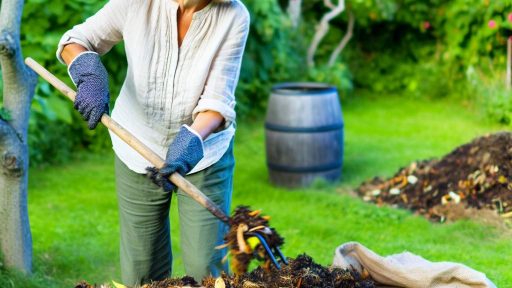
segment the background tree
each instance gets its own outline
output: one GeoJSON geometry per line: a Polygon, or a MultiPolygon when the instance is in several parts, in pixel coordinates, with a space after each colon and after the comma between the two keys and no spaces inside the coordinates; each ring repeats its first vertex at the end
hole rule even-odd
{"type": "MultiPolygon", "coordinates": [[[[336,5],[330,0],[324,0],[323,2],[325,6],[329,8],[329,10],[321,19],[318,25],[317,25],[315,34],[308,49],[307,56],[307,63],[309,67],[314,67],[315,65],[314,59],[315,53],[318,48],[318,46],[329,30],[329,22],[346,10],[345,0],[339,0],[336,5]]],[[[353,14],[349,12],[349,19],[346,33],[333,51],[329,58],[328,67],[332,67],[335,63],[338,56],[349,42],[352,37],[355,19],[353,14]]],[[[294,5],[300,5],[300,2],[291,0],[290,4],[290,8],[293,7],[292,3],[298,3],[294,5]]],[[[289,13],[300,9],[296,8],[294,9],[289,9],[289,13]]],[[[291,13],[292,17],[296,17],[291,13]]]]}
{"type": "Polygon", "coordinates": [[[28,167],[28,155],[27,134],[31,101],[34,93],[37,77],[23,62],[20,43],[20,25],[24,1],[20,0],[2,0],[0,8],[0,62],[2,71],[3,87],[3,105],[0,122],[0,246],[6,266],[17,268],[27,272],[31,272],[32,252],[32,245],[27,206],[28,167]]]}

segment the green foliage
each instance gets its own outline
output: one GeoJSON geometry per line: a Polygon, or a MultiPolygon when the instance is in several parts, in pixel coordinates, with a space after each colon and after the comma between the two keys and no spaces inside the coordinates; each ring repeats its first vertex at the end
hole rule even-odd
{"type": "Polygon", "coordinates": [[[487,114],[495,121],[504,124],[511,124],[512,120],[512,102],[511,91],[507,89],[503,88],[503,86],[499,86],[497,87],[493,87],[490,89],[486,89],[484,90],[491,93],[487,94],[489,97],[482,99],[485,104],[487,114]]]}
{"type": "Polygon", "coordinates": [[[338,62],[331,67],[325,66],[315,67],[309,70],[308,80],[314,82],[320,82],[327,83],[333,85],[337,87],[340,94],[344,95],[345,93],[353,89],[352,80],[352,75],[350,71],[348,66],[344,63],[338,62]]]}
{"type": "MultiPolygon", "coordinates": [[[[352,76],[348,67],[341,59],[332,67],[327,67],[326,61],[335,46],[329,44],[325,46],[321,43],[317,54],[318,64],[312,69],[308,69],[306,62],[307,51],[316,26],[320,18],[320,14],[312,11],[323,3],[319,0],[309,1],[303,1],[303,18],[298,28],[292,27],[289,17],[284,10],[288,1],[270,0],[266,1],[254,0],[245,0],[244,3],[250,11],[251,17],[250,34],[245,51],[239,85],[237,91],[237,110],[242,116],[250,112],[260,112],[265,109],[271,86],[280,82],[298,82],[303,81],[324,82],[336,86],[342,95],[346,93],[352,89],[352,76]]],[[[339,28],[334,26],[328,35],[334,41],[339,42],[344,34],[345,27],[339,28]]],[[[342,23],[347,22],[344,18],[342,23]]]]}
{"type": "Polygon", "coordinates": [[[251,14],[250,34],[246,46],[237,94],[237,110],[243,115],[251,112],[259,112],[263,110],[270,93],[271,86],[279,82],[304,80],[305,76],[304,66],[305,60],[302,39],[292,32],[291,24],[276,1],[249,0],[244,2],[251,14]]]}
{"type": "MultiPolygon", "coordinates": [[[[416,97],[438,98],[448,96],[471,101],[475,103],[485,103],[484,107],[490,118],[502,123],[509,123],[510,100],[503,87],[506,58],[506,41],[512,34],[512,1],[508,0],[493,1],[469,0],[444,1],[440,0],[419,1],[415,0],[397,0],[385,1],[359,0],[348,3],[349,7],[356,16],[356,28],[353,41],[344,52],[344,58],[350,68],[356,87],[368,89],[376,93],[398,93],[416,97]],[[479,84],[476,89],[466,76],[469,70],[476,71],[475,76],[482,79],[474,80],[479,84]],[[481,95],[487,95],[484,102],[481,95]]],[[[324,45],[333,46],[335,42],[327,37],[324,45]]],[[[334,21],[334,25],[341,29],[345,24],[334,21]]],[[[317,18],[319,12],[310,12],[317,18]]]]}
{"type": "Polygon", "coordinates": [[[78,112],[74,111],[72,101],[54,91],[46,81],[40,79],[36,89],[31,109],[31,113],[29,121],[28,141],[29,147],[30,161],[31,165],[36,165],[62,163],[68,160],[79,150],[86,149],[92,151],[102,150],[106,147],[109,147],[109,140],[106,129],[100,126],[94,131],[89,130],[78,112]]]}
{"type": "Polygon", "coordinates": [[[42,277],[28,277],[24,274],[18,271],[14,271],[11,269],[7,269],[4,265],[3,258],[0,254],[0,287],[5,288],[14,288],[18,287],[29,288],[44,288],[49,287],[47,280],[42,277]]]}
{"type": "Polygon", "coordinates": [[[440,8],[444,8],[444,21],[439,17],[438,24],[442,32],[441,36],[447,48],[442,55],[443,59],[457,63],[461,65],[480,65],[484,69],[488,65],[504,65],[506,57],[506,41],[508,36],[512,34],[512,19],[508,19],[509,13],[512,13],[512,1],[460,1],[460,0],[440,8]],[[445,19],[453,19],[451,22],[445,19]],[[496,26],[494,29],[492,22],[496,26]]]}
{"type": "Polygon", "coordinates": [[[466,74],[467,79],[466,83],[469,84],[462,91],[468,94],[467,98],[471,99],[475,99],[478,104],[488,116],[491,119],[496,122],[503,124],[510,125],[512,121],[512,101],[511,90],[506,88],[505,82],[501,80],[506,78],[502,73],[495,73],[488,76],[484,75],[470,66],[466,74]]]}
{"type": "Polygon", "coordinates": [[[356,35],[358,43],[362,37],[368,38],[372,41],[378,40],[378,47],[389,47],[382,52],[392,49],[413,54],[403,56],[419,56],[418,51],[423,51],[425,46],[429,46],[430,53],[415,59],[425,61],[430,56],[446,63],[456,65],[464,71],[464,67],[479,64],[485,66],[491,61],[495,64],[505,64],[505,48],[506,40],[512,33],[512,1],[508,0],[491,1],[487,0],[456,0],[452,1],[432,0],[423,1],[413,0],[391,0],[379,5],[372,0],[361,0],[351,4],[357,16],[359,29],[356,35]],[[480,62],[485,59],[484,63],[480,62]]]}
{"type": "MultiPolygon", "coordinates": [[[[106,129],[99,128],[94,131],[89,131],[85,124],[68,99],[62,96],[45,81],[40,79],[36,91],[32,106],[29,130],[29,140],[31,164],[54,163],[66,161],[74,154],[75,150],[84,149],[98,151],[110,146],[106,129]]],[[[33,58],[58,77],[66,82],[68,86],[74,88],[66,71],[66,67],[57,61],[55,54],[58,42],[65,31],[80,23],[93,14],[104,5],[105,1],[91,1],[75,0],[62,2],[57,0],[27,0],[24,7],[21,30],[21,40],[24,56],[33,58]]],[[[124,80],[126,68],[123,45],[121,44],[110,51],[109,56],[102,58],[110,76],[112,103],[119,91],[124,80]]]]}

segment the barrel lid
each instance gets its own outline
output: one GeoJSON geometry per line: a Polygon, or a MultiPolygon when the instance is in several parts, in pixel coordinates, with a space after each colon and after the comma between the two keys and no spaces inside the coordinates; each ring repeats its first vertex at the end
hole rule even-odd
{"type": "Polygon", "coordinates": [[[277,84],[272,87],[272,92],[277,94],[284,95],[293,96],[306,95],[310,95],[326,94],[337,93],[337,89],[333,86],[325,83],[307,82],[289,82],[277,84]]]}

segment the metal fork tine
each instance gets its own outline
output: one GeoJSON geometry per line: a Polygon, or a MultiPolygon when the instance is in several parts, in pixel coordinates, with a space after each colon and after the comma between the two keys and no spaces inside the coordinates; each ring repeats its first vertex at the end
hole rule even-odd
{"type": "Polygon", "coordinates": [[[275,246],[277,247],[274,247],[275,250],[278,255],[285,265],[288,265],[288,261],[287,260],[279,248],[280,247],[275,246]]]}
{"type": "Polygon", "coordinates": [[[281,268],[281,267],[274,256],[268,244],[263,235],[262,235],[257,232],[252,233],[259,239],[263,246],[269,256],[271,260],[278,270],[282,269],[281,268]]]}

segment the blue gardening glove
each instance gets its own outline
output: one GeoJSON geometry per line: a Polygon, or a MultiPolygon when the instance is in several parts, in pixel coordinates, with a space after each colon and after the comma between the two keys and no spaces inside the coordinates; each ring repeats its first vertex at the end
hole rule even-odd
{"type": "Polygon", "coordinates": [[[158,169],[154,167],[145,168],[148,172],[147,176],[157,185],[161,187],[168,192],[176,190],[176,186],[168,180],[169,176],[175,172],[177,172],[182,175],[185,175],[192,170],[203,157],[203,142],[200,136],[196,133],[187,125],[183,125],[175,138],[169,147],[166,157],[165,164],[162,168],[158,169]]]}
{"type": "Polygon", "coordinates": [[[77,109],[88,123],[89,129],[94,129],[100,121],[103,114],[109,112],[109,92],[108,75],[106,70],[102,63],[98,54],[94,52],[84,52],[77,56],[69,66],[68,71],[77,88],[77,93],[73,108],[77,109]]]}

